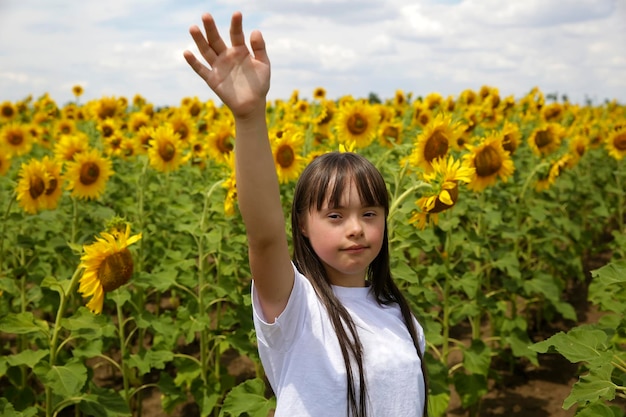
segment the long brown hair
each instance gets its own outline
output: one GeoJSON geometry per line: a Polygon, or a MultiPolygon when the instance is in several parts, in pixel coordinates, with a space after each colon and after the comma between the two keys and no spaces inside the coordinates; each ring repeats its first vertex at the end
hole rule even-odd
{"type": "Polygon", "coordinates": [[[354,153],[345,153],[334,152],[320,155],[310,163],[300,177],[296,186],[292,206],[291,218],[294,252],[293,261],[300,272],[310,280],[317,294],[328,313],[339,341],[347,375],[347,416],[367,417],[367,392],[363,361],[363,348],[354,323],[349,313],[334,294],[323,264],[302,232],[303,216],[311,209],[320,210],[327,201],[331,207],[339,205],[344,190],[353,180],[363,205],[383,207],[385,212],[385,227],[382,247],[379,253],[368,267],[367,278],[377,301],[381,304],[397,303],[421,362],[426,390],[423,415],[427,417],[427,395],[426,370],[411,310],[406,300],[393,280],[390,271],[389,247],[386,221],[389,209],[389,196],[384,179],[376,167],[364,157],[354,153]],[[354,370],[359,378],[359,392],[356,391],[354,370]]]}

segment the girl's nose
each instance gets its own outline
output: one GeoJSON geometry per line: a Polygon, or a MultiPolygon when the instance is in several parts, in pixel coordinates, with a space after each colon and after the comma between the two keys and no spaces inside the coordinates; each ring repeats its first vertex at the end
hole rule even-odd
{"type": "Polygon", "coordinates": [[[361,222],[359,218],[354,217],[350,217],[350,219],[348,223],[348,235],[351,237],[357,237],[362,235],[363,233],[363,227],[361,222]]]}

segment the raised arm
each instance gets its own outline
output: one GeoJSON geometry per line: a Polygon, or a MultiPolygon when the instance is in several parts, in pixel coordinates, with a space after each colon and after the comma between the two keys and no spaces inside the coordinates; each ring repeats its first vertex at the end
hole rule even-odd
{"type": "Polygon", "coordinates": [[[251,53],[246,45],[242,25],[242,15],[237,11],[232,17],[230,30],[231,48],[222,39],[210,14],[202,15],[206,38],[197,26],[190,27],[190,33],[208,67],[201,62],[189,51],[184,52],[185,59],[194,70],[209,86],[232,112],[235,119],[236,136],[235,145],[235,164],[238,200],[248,237],[250,267],[263,312],[267,320],[271,322],[284,310],[292,288],[294,275],[291,264],[277,177],[266,124],[266,98],[270,81],[270,63],[266,52],[264,39],[259,31],[253,31],[250,36],[251,53]]]}

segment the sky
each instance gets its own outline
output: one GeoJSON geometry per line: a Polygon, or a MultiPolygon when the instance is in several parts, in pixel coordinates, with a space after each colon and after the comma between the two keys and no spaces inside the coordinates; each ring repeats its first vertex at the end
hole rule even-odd
{"type": "Polygon", "coordinates": [[[311,98],[314,88],[323,87],[332,100],[349,94],[359,99],[374,92],[380,99],[392,98],[398,89],[417,97],[433,93],[456,97],[465,89],[477,90],[484,85],[497,88],[501,96],[522,97],[535,86],[546,94],[566,95],[571,102],[599,104],[610,98],[626,104],[626,0],[188,0],[0,0],[0,101],[18,101],[30,95],[36,98],[47,92],[60,106],[73,100],[72,87],[80,84],[85,90],[81,102],[104,97],[134,97],[137,93],[156,106],[178,106],[184,97],[197,97],[201,100],[219,100],[185,62],[181,53],[186,49],[196,51],[188,31],[192,24],[200,25],[202,12],[212,12],[227,43],[230,17],[236,9],[243,13],[246,36],[253,28],[263,32],[272,66],[272,79],[268,99],[288,99],[296,89],[302,98],[311,98]]]}

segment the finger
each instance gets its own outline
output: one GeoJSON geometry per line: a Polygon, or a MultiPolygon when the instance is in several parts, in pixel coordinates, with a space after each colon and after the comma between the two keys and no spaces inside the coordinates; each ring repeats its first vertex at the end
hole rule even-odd
{"type": "Polygon", "coordinates": [[[194,25],[195,26],[190,27],[189,31],[198,49],[201,54],[205,59],[209,65],[213,65],[213,64],[217,58],[216,52],[212,49],[207,41],[198,27],[194,25]]]}
{"type": "Polygon", "coordinates": [[[203,79],[208,83],[208,80],[211,73],[211,70],[200,62],[191,51],[185,50],[183,53],[184,58],[194,71],[203,79]]]}
{"type": "Polygon", "coordinates": [[[231,21],[230,34],[231,42],[233,47],[237,46],[241,46],[245,44],[245,36],[243,32],[242,19],[242,14],[239,12],[234,12],[231,21]]]}
{"type": "Polygon", "coordinates": [[[255,59],[256,59],[266,64],[269,64],[269,56],[268,58],[265,42],[262,35],[260,31],[256,30],[251,33],[250,38],[250,42],[251,46],[255,59]]]}
{"type": "Polygon", "coordinates": [[[210,14],[207,13],[202,16],[202,19],[206,34],[208,43],[213,50],[218,55],[225,51],[227,49],[226,45],[222,39],[216,26],[215,22],[213,18],[210,14]]]}

